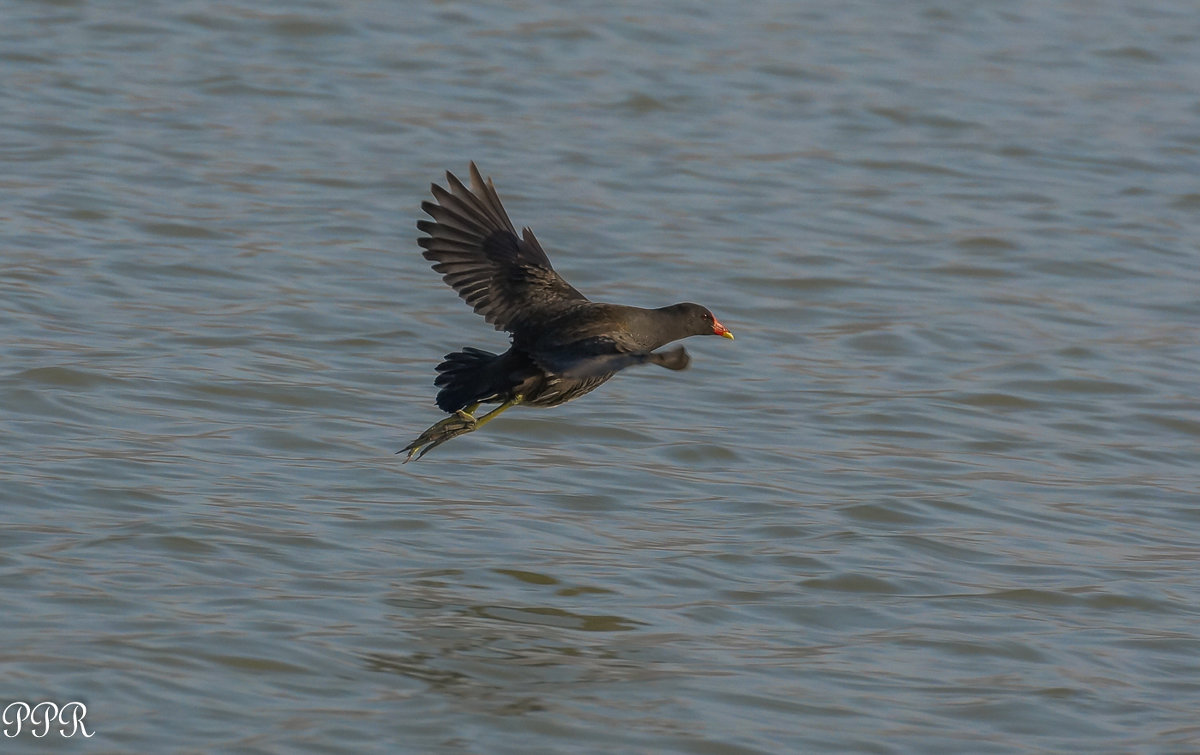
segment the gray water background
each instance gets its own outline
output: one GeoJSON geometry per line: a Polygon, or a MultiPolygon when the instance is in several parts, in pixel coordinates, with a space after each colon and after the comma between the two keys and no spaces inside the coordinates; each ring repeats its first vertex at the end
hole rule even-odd
{"type": "Polygon", "coordinates": [[[0,693],[8,700],[85,701],[93,739],[5,739],[4,751],[148,752],[693,753],[874,752],[1200,752],[1200,158],[1200,16],[1191,2],[834,2],[684,3],[84,2],[0,2],[0,693]],[[420,258],[414,225],[430,182],[474,159],[494,178],[516,224],[533,226],[561,272],[591,298],[654,306],[690,299],[710,306],[738,339],[691,339],[692,370],[631,370],[582,400],[552,411],[520,410],[407,466],[392,454],[438,417],[431,380],[440,355],[464,345],[503,349],[504,340],[457,299],[420,258]]]}

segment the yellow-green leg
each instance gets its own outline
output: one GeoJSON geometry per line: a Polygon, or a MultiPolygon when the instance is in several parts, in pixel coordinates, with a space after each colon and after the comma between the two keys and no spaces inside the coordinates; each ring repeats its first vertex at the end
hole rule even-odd
{"type": "Polygon", "coordinates": [[[517,405],[522,402],[522,396],[518,395],[512,399],[503,403],[475,421],[475,425],[473,429],[478,429],[505,410],[517,405]]]}
{"type": "Polygon", "coordinates": [[[429,451],[448,440],[478,429],[505,410],[521,403],[522,397],[518,395],[477,419],[472,415],[479,405],[475,403],[438,422],[425,431],[414,441],[397,453],[407,452],[406,463],[414,458],[420,459],[429,451]]]}

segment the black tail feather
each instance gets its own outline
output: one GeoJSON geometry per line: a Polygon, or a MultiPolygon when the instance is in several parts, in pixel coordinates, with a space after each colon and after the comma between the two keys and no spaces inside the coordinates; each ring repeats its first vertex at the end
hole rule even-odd
{"type": "Polygon", "coordinates": [[[441,388],[436,399],[438,407],[447,412],[454,412],[472,404],[496,398],[498,388],[493,370],[489,369],[498,358],[496,354],[471,347],[466,347],[461,351],[447,354],[437,368],[438,375],[433,384],[441,388]]]}

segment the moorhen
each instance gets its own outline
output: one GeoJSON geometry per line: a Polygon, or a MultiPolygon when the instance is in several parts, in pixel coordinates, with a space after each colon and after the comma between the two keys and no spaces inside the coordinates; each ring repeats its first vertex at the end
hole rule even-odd
{"type": "Polygon", "coordinates": [[[691,359],[682,347],[655,352],[661,346],[692,335],[734,336],[706,308],[689,302],[655,309],[591,302],[555,272],[546,254],[528,226],[518,235],[499,198],[491,179],[484,180],[472,161],[469,190],[454,174],[446,172],[449,191],[433,183],[432,192],[436,202],[422,202],[422,210],[434,219],[418,221],[417,227],[428,235],[419,239],[425,258],[435,263],[432,267],[487,322],[511,334],[511,347],[501,355],[471,347],[446,355],[436,370],[437,406],[452,415],[435,424],[398,453],[407,452],[406,463],[450,439],[475,430],[512,406],[553,407],[588,393],[628,366],[651,363],[676,371],[687,367],[691,359]],[[480,404],[500,402],[500,406],[480,417],[473,416],[480,404]]]}

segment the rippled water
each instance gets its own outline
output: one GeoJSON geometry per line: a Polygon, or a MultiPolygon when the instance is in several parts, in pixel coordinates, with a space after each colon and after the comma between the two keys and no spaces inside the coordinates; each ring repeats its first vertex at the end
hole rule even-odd
{"type": "MultiPolygon", "coordinates": [[[[1063,752],[1200,750],[1200,351],[1199,24],[1191,4],[887,2],[648,4],[90,3],[8,2],[0,32],[0,234],[0,665],[4,700],[86,702],[90,752],[1063,752]],[[494,177],[517,225],[531,224],[565,276],[592,298],[653,306],[690,299],[710,305],[738,340],[693,339],[691,371],[632,370],[580,401],[552,411],[518,411],[403,467],[394,452],[434,420],[432,369],[447,350],[504,343],[445,288],[419,255],[414,224],[430,183],[472,159],[494,177]]],[[[45,751],[27,730],[4,749],[45,751]]]]}

